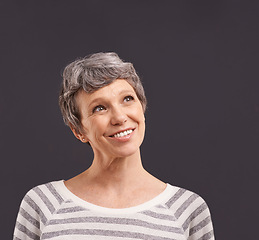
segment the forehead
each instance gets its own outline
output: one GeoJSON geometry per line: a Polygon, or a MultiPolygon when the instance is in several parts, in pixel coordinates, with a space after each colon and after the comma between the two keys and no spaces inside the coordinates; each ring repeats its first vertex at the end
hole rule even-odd
{"type": "Polygon", "coordinates": [[[132,90],[134,91],[133,87],[125,80],[123,79],[117,79],[110,84],[106,86],[101,88],[94,92],[88,95],[91,95],[91,97],[95,97],[96,95],[101,96],[110,95],[114,95],[114,96],[124,91],[132,90]]]}
{"type": "Polygon", "coordinates": [[[105,98],[109,99],[118,95],[123,94],[121,93],[130,91],[135,93],[134,89],[133,88],[126,80],[122,79],[118,79],[116,80],[115,80],[110,84],[104,87],[103,87],[92,93],[87,93],[83,90],[80,91],[76,96],[76,103],[77,103],[79,107],[83,105],[87,105],[89,106],[94,100],[99,99],[105,99],[105,98]]]}

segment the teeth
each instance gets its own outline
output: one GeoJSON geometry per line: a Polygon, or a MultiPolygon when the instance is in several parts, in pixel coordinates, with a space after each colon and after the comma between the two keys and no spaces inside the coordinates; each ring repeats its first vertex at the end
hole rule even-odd
{"type": "Polygon", "coordinates": [[[126,131],[125,131],[115,134],[114,137],[117,138],[122,137],[128,135],[134,131],[132,130],[128,130],[126,131]]]}

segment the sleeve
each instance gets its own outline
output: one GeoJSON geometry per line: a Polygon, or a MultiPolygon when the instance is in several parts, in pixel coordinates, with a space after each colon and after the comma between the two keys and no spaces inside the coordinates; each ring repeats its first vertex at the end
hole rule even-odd
{"type": "Polygon", "coordinates": [[[211,216],[208,206],[204,200],[202,198],[195,194],[197,198],[196,199],[190,206],[190,208],[186,211],[190,214],[186,220],[183,225],[183,229],[185,230],[186,239],[191,240],[214,240],[214,234],[211,216]]]}
{"type": "Polygon", "coordinates": [[[25,196],[22,201],[20,207],[17,218],[14,231],[13,240],[40,240],[41,233],[41,229],[40,231],[42,225],[46,220],[43,213],[40,208],[40,207],[33,198],[33,190],[30,190],[25,196]]]}

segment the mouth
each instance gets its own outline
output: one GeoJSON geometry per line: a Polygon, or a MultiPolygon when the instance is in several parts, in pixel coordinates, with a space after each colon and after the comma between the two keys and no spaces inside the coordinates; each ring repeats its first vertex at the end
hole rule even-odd
{"type": "Polygon", "coordinates": [[[125,131],[118,132],[115,134],[110,136],[110,137],[115,138],[120,138],[131,134],[135,129],[129,129],[127,130],[123,130],[125,131]]]}

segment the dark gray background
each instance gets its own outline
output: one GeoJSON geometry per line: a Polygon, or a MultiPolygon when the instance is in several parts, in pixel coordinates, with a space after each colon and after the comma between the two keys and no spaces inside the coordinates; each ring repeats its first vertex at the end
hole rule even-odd
{"type": "Polygon", "coordinates": [[[259,88],[258,77],[259,1],[232,1],[228,0],[210,1],[206,0],[186,1],[101,0],[69,1],[60,0],[22,1],[0,1],[1,51],[0,124],[1,170],[1,239],[11,239],[17,213],[21,199],[28,190],[36,185],[54,180],[67,179],[85,170],[91,164],[92,154],[90,148],[76,140],[67,127],[63,124],[57,101],[61,77],[61,72],[65,65],[76,58],[100,51],[115,51],[125,60],[133,62],[143,81],[148,100],[147,123],[146,138],[142,146],[142,157],[145,168],[163,181],[195,191],[205,199],[210,207],[217,239],[224,240],[256,239],[258,235],[258,198],[259,88]]]}

